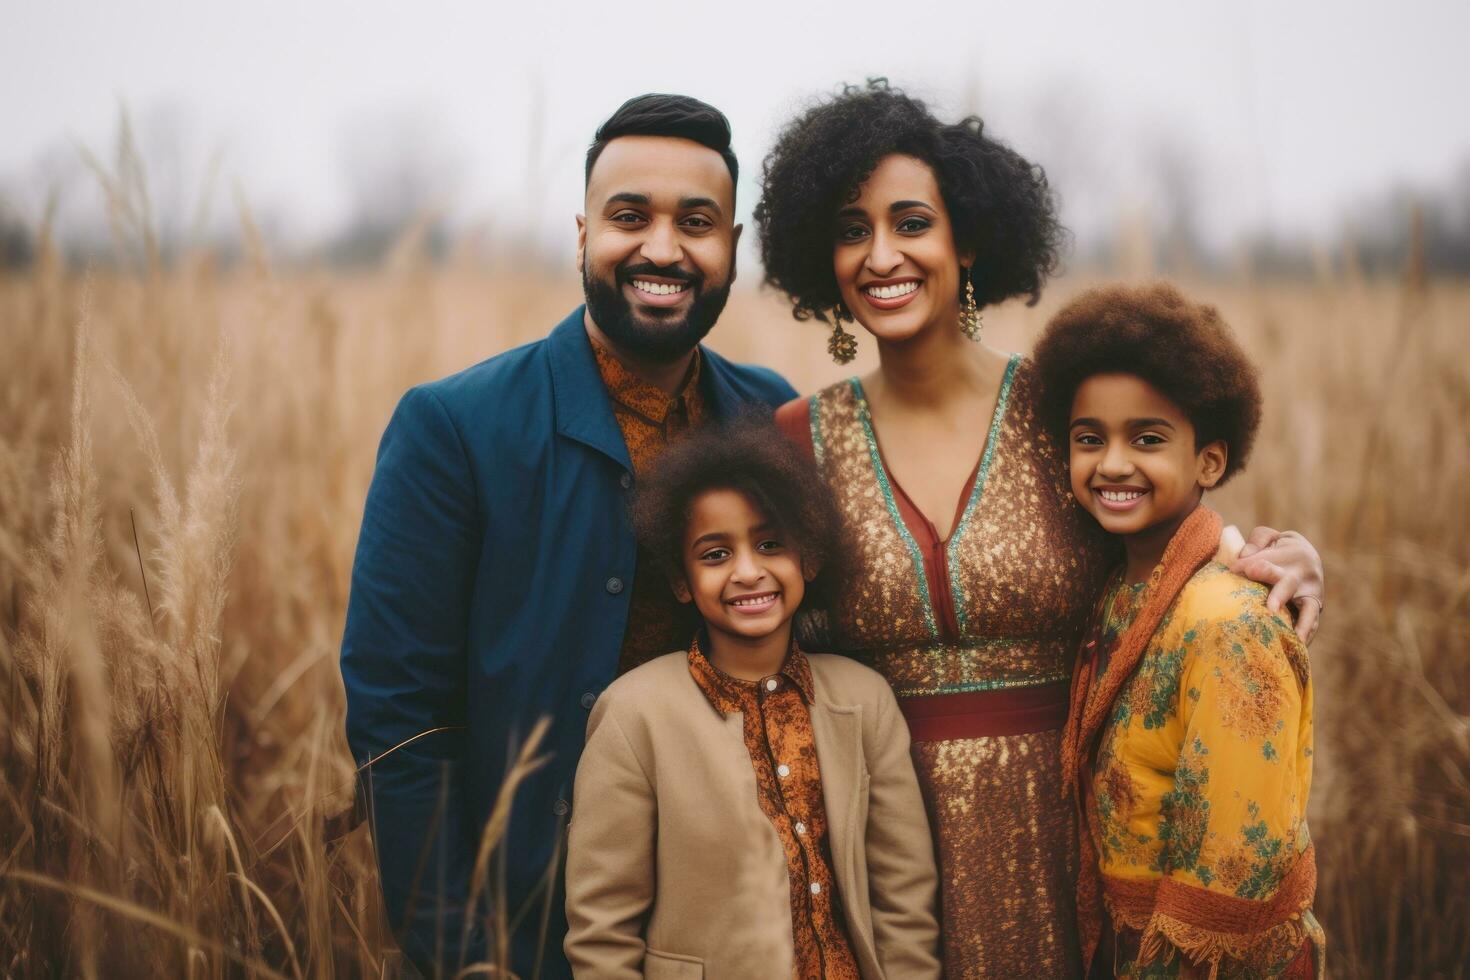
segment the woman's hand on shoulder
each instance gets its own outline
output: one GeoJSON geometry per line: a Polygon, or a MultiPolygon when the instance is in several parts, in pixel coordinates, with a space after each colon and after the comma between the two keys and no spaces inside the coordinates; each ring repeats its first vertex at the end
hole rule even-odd
{"type": "Polygon", "coordinates": [[[1310,643],[1319,626],[1323,606],[1324,576],[1321,558],[1314,546],[1301,533],[1260,526],[1252,530],[1230,568],[1236,573],[1270,587],[1267,603],[1272,612],[1279,612],[1284,605],[1290,605],[1295,612],[1296,632],[1304,643],[1310,643]]]}

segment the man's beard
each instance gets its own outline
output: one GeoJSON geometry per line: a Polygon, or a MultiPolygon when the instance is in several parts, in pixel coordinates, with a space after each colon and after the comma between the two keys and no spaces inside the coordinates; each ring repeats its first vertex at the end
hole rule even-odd
{"type": "Polygon", "coordinates": [[[593,321],[602,333],[626,355],[657,364],[670,364],[687,355],[712,329],[726,304],[731,286],[730,277],[718,288],[704,289],[704,279],[692,277],[682,269],[663,269],[647,263],[617,270],[611,283],[592,276],[584,262],[583,285],[587,307],[593,321]],[[687,288],[695,292],[687,313],[681,314],[670,311],[651,322],[636,315],[622,291],[622,284],[640,275],[674,278],[687,283],[687,288]]]}

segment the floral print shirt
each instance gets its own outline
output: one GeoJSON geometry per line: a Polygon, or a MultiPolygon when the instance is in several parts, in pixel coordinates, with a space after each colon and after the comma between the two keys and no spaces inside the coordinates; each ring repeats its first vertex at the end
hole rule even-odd
{"type": "MultiPolygon", "coordinates": [[[[1119,977],[1173,977],[1218,971],[1218,976],[1320,976],[1322,934],[1309,908],[1316,874],[1305,815],[1312,770],[1312,695],[1306,651],[1289,622],[1265,607],[1266,589],[1211,561],[1193,576],[1160,624],[1131,677],[1120,690],[1099,736],[1086,802],[1088,825],[1101,865],[1105,901],[1112,921],[1114,966],[1119,977]]],[[[1148,584],[1126,585],[1118,576],[1106,591],[1098,612],[1094,691],[1106,673],[1108,652],[1138,613],[1148,584]]]]}
{"type": "Polygon", "coordinates": [[[846,931],[832,868],[820,769],[810,711],[816,693],[809,662],[794,643],[779,673],[756,681],[741,680],[718,669],[705,657],[697,638],[687,654],[692,676],[713,707],[725,714],[743,714],[742,733],[756,776],[756,802],[774,828],[786,854],[797,980],[858,980],[860,975],[846,931]]]}
{"type": "MultiPolygon", "coordinates": [[[[705,422],[710,412],[700,389],[702,355],[696,350],[688,375],[679,393],[673,397],[636,376],[608,350],[594,342],[592,347],[600,375],[608,391],[614,413],[629,453],[635,477],[643,478],[674,439],[705,422]]],[[[688,608],[679,603],[653,557],[639,546],[627,621],[617,671],[619,675],[655,657],[683,648],[695,623],[688,608]]]]}

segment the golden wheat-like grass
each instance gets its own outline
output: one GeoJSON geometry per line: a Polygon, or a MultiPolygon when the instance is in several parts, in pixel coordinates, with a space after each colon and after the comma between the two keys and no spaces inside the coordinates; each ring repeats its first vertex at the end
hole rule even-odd
{"type": "MultiPolygon", "coordinates": [[[[395,976],[400,968],[380,906],[369,839],[351,820],[353,769],[342,735],[343,698],[336,663],[352,552],[378,437],[398,395],[408,387],[542,335],[579,300],[576,280],[536,274],[497,275],[466,261],[431,268],[408,242],[378,271],[350,276],[300,271],[278,276],[247,224],[250,262],[226,274],[201,254],[165,271],[146,236],[137,269],[81,276],[64,269],[44,238],[40,264],[22,277],[0,275],[0,882],[0,976],[395,976]]],[[[1218,304],[1263,366],[1268,415],[1252,466],[1215,503],[1232,521],[1301,528],[1322,548],[1330,577],[1324,629],[1312,649],[1320,717],[1312,821],[1320,865],[1319,914],[1328,929],[1334,972],[1348,976],[1462,976],[1470,953],[1470,525],[1462,500],[1470,475],[1470,361],[1463,348],[1470,287],[1426,280],[1411,267],[1399,281],[1366,281],[1354,275],[1281,285],[1242,281],[1184,284],[1189,292],[1218,304]]],[[[821,331],[791,321],[776,298],[738,289],[711,342],[725,354],[778,367],[805,392],[849,372],[826,362],[821,331]]],[[[1087,282],[1078,276],[1055,284],[1037,309],[1012,306],[986,314],[988,341],[1026,350],[1050,311],[1087,282]]],[[[496,812],[475,865],[476,889],[488,887],[503,811],[496,812]]],[[[139,241],[145,206],[118,210],[119,236],[139,241]]],[[[874,356],[862,340],[858,371],[874,356]]]]}

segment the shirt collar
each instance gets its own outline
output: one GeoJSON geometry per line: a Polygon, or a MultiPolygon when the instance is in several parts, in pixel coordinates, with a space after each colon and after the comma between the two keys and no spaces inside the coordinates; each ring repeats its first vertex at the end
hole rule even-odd
{"type": "Polygon", "coordinates": [[[702,351],[696,347],[687,379],[678,393],[672,396],[633,374],[613,353],[594,341],[591,345],[596,359],[599,373],[613,401],[645,418],[655,426],[663,426],[669,414],[682,402],[687,409],[697,397],[702,363],[702,351]]]}
{"type": "Polygon", "coordinates": [[[747,700],[758,696],[767,689],[767,682],[772,679],[783,679],[797,690],[809,706],[815,701],[814,684],[809,661],[793,639],[790,651],[777,674],[755,681],[744,680],[728,674],[712,664],[703,653],[701,646],[704,634],[702,629],[690,647],[688,658],[691,673],[698,685],[712,705],[724,715],[744,711],[747,700]]]}

